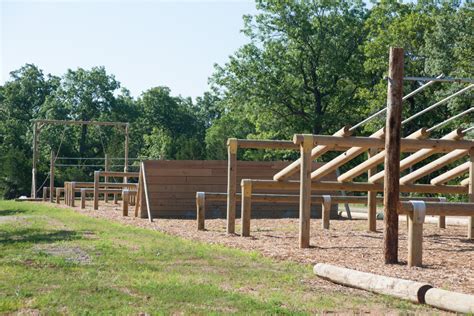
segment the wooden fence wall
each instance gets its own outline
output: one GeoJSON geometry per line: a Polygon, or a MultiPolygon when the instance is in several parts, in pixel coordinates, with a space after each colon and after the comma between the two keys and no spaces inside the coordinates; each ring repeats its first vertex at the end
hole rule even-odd
{"type": "MultiPolygon", "coordinates": [[[[197,191],[226,193],[227,187],[227,161],[154,160],[144,161],[147,188],[150,200],[151,211],[153,218],[196,218],[195,196],[197,191]]],[[[291,162],[258,162],[238,161],[237,174],[238,192],[240,192],[240,179],[272,179],[274,174],[289,164],[291,162]]],[[[252,208],[252,217],[298,217],[298,204],[267,204],[255,203],[252,208]]],[[[208,202],[206,206],[206,218],[226,217],[226,203],[218,202],[208,202]]],[[[321,205],[313,205],[312,212],[314,217],[321,217],[321,205]]],[[[286,191],[267,191],[263,192],[255,191],[255,193],[268,193],[299,194],[299,191],[286,191]]],[[[140,209],[140,217],[147,217],[146,203],[144,197],[140,209]]],[[[331,174],[324,179],[335,180],[337,175],[331,174]]],[[[240,216],[240,198],[237,207],[237,215],[240,216]]],[[[318,191],[317,194],[339,194],[332,192],[322,192],[318,191]]],[[[337,213],[337,205],[333,205],[333,211],[337,213]]],[[[294,177],[294,181],[299,179],[299,173],[294,177]]],[[[314,168],[320,164],[314,163],[314,168]]]]}

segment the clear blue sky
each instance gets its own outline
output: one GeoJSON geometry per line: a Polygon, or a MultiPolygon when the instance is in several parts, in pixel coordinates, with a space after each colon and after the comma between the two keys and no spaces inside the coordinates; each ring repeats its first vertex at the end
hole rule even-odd
{"type": "Polygon", "coordinates": [[[33,63],[40,67],[46,74],[62,75],[69,68],[74,69],[78,67],[88,68],[102,65],[136,96],[146,89],[160,85],[169,86],[175,95],[190,96],[194,98],[207,90],[207,79],[212,74],[214,63],[224,64],[233,52],[247,41],[244,35],[239,32],[242,27],[242,14],[256,13],[254,1],[113,1],[109,0],[95,1],[88,0],[78,1],[40,1],[36,0],[24,1],[0,0],[0,85],[8,80],[10,71],[17,69],[26,63],[33,63]]]}

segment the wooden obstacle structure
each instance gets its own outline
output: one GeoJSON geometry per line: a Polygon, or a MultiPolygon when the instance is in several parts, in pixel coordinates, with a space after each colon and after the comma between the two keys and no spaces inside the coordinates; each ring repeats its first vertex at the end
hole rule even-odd
{"type": "MultiPolygon", "coordinates": [[[[196,204],[195,200],[196,192],[219,192],[227,196],[225,192],[229,188],[228,161],[177,161],[149,160],[142,163],[140,172],[141,178],[137,206],[137,215],[143,218],[196,218],[196,204]]],[[[233,169],[232,176],[236,178],[230,183],[235,187],[236,195],[239,190],[236,185],[244,178],[262,178],[271,179],[274,173],[288,165],[288,162],[268,162],[238,161],[231,165],[233,169]]],[[[276,207],[274,202],[260,203],[254,210],[255,216],[272,217],[289,217],[297,215],[298,207],[292,202],[279,203],[276,207]]],[[[208,210],[213,211],[207,216],[216,217],[221,217],[226,214],[226,207],[224,203],[227,198],[208,201],[208,210]]],[[[319,205],[314,205],[312,214],[316,217],[320,210],[319,205]]],[[[278,189],[265,192],[272,194],[282,194],[278,189]]],[[[286,190],[287,193],[297,194],[297,190],[286,190]]],[[[333,191],[322,191],[327,194],[336,195],[333,191]]],[[[326,179],[335,179],[335,174],[331,174],[326,179]]],[[[337,206],[335,205],[332,210],[337,214],[337,206]]],[[[314,163],[315,168],[320,164],[314,163]]]]}

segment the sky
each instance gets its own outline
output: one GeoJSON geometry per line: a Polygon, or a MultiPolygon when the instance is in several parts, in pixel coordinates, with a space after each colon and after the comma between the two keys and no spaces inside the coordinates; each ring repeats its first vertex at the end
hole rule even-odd
{"type": "Polygon", "coordinates": [[[157,86],[169,86],[173,95],[190,96],[194,98],[201,95],[208,90],[208,79],[213,72],[215,63],[224,64],[237,49],[248,41],[240,31],[243,25],[242,15],[256,13],[254,1],[165,1],[61,0],[42,1],[38,0],[0,0],[0,86],[9,79],[9,72],[17,69],[26,63],[33,63],[43,70],[45,74],[63,75],[68,69],[84,68],[88,69],[94,66],[102,66],[136,97],[149,88],[157,86]]]}

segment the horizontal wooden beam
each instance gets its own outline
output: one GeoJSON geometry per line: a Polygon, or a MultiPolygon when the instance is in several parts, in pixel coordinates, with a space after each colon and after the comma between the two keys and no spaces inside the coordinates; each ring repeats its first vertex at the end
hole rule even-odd
{"type": "MultiPolygon", "coordinates": [[[[456,140],[434,139],[413,139],[403,138],[401,141],[401,150],[411,152],[411,151],[425,148],[430,149],[435,149],[443,151],[449,151],[457,149],[461,149],[468,150],[474,147],[474,140],[456,140]]],[[[353,148],[357,147],[382,149],[385,147],[385,143],[384,139],[371,137],[358,137],[354,136],[346,137],[320,135],[313,135],[313,145],[325,145],[325,146],[353,148]]],[[[295,134],[294,141],[298,143],[302,140],[304,134],[295,134]]]]}
{"type": "Polygon", "coordinates": [[[35,123],[46,124],[50,124],[71,125],[88,125],[109,126],[126,126],[130,124],[127,122],[113,122],[91,121],[87,121],[65,120],[60,120],[40,119],[36,119],[31,121],[35,123]]]}
{"type": "Polygon", "coordinates": [[[241,139],[237,139],[237,144],[239,148],[254,149],[279,149],[294,150],[298,150],[299,146],[295,144],[291,141],[279,140],[255,140],[241,139]]]}
{"type": "MultiPolygon", "coordinates": [[[[442,202],[425,202],[426,211],[426,215],[451,216],[474,216],[474,203],[464,203],[442,202]]],[[[403,215],[403,214],[411,214],[414,210],[413,204],[410,202],[400,202],[399,204],[398,213],[403,215]]]]}
{"type": "MultiPolygon", "coordinates": [[[[321,181],[312,183],[312,190],[317,191],[351,191],[366,192],[370,191],[377,192],[383,192],[383,184],[376,184],[364,182],[342,183],[334,181],[321,181]]],[[[400,192],[425,193],[456,194],[467,194],[469,189],[465,186],[446,185],[444,186],[436,186],[429,184],[409,184],[405,185],[400,185],[400,192]]],[[[299,181],[284,181],[286,182],[271,180],[247,180],[252,182],[252,188],[255,190],[259,189],[266,190],[297,190],[299,187],[299,181]]]]}
{"type": "Polygon", "coordinates": [[[134,178],[138,178],[139,176],[139,172],[123,172],[105,171],[99,171],[99,175],[102,177],[121,177],[134,178]]]}

